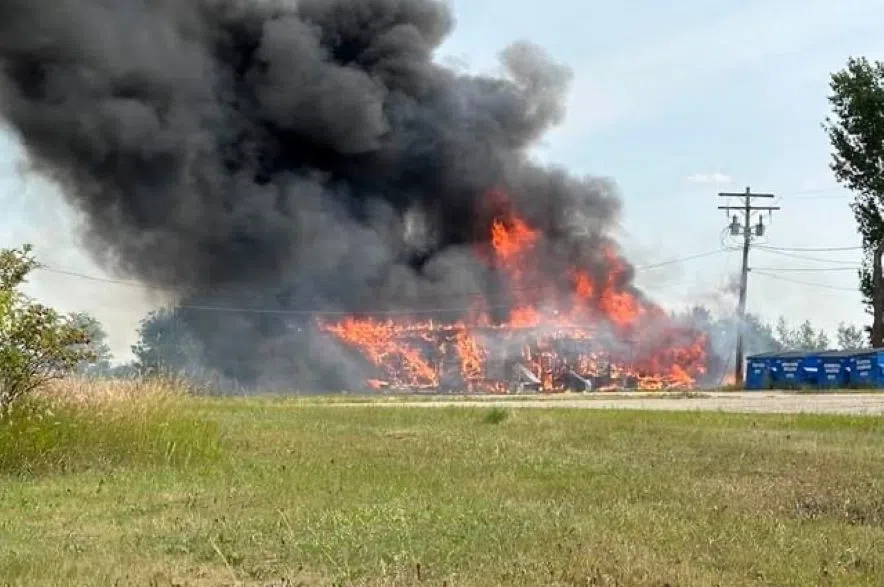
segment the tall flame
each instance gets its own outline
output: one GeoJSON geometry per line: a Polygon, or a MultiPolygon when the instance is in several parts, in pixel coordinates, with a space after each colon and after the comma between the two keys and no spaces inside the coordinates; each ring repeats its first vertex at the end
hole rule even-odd
{"type": "MultiPolygon", "coordinates": [[[[353,316],[321,327],[358,351],[377,369],[377,375],[366,383],[373,388],[388,387],[435,389],[443,386],[495,392],[504,391],[516,376],[543,390],[551,391],[592,384],[596,389],[629,386],[645,389],[691,387],[705,372],[707,341],[703,335],[672,323],[663,310],[638,296],[628,285],[627,266],[610,245],[599,251],[607,269],[604,279],[596,279],[587,271],[574,266],[562,282],[545,277],[542,254],[543,233],[507,207],[491,221],[488,251],[479,251],[505,277],[513,304],[505,320],[492,321],[484,299],[476,301],[468,320],[441,323],[425,320],[384,320],[353,316]]],[[[502,200],[500,194],[494,194],[498,205],[502,200]]]]}

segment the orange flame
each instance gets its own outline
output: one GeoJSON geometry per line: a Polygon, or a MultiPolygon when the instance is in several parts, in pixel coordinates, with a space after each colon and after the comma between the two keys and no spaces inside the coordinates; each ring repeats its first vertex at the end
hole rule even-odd
{"type": "Polygon", "coordinates": [[[361,320],[353,318],[348,318],[338,324],[326,326],[327,331],[335,334],[343,340],[360,348],[370,361],[379,366],[398,365],[415,387],[437,387],[439,383],[438,372],[424,358],[417,349],[402,344],[397,340],[400,330],[392,321],[383,323],[368,319],[361,320]]]}
{"type": "Polygon", "coordinates": [[[492,224],[491,231],[491,243],[498,259],[504,262],[510,261],[518,257],[528,250],[537,242],[540,232],[531,228],[523,219],[516,217],[509,217],[506,222],[500,219],[495,219],[492,224]]]}
{"type": "Polygon", "coordinates": [[[465,328],[458,331],[456,337],[456,341],[457,351],[461,361],[463,375],[465,380],[470,388],[476,382],[481,380],[485,365],[485,354],[483,350],[476,339],[465,328]]]}
{"type": "MultiPolygon", "coordinates": [[[[611,245],[599,251],[607,268],[604,279],[596,280],[581,268],[572,268],[566,286],[546,276],[542,251],[542,232],[507,208],[491,221],[489,261],[506,276],[514,303],[505,321],[493,321],[482,298],[476,301],[464,322],[440,323],[424,320],[381,320],[351,317],[321,327],[358,351],[378,369],[378,376],[368,382],[371,387],[438,388],[456,371],[453,385],[491,392],[505,391],[514,362],[523,365],[533,379],[530,383],[547,392],[592,382],[596,389],[611,389],[629,385],[642,389],[690,388],[705,371],[707,341],[704,337],[671,324],[662,309],[638,297],[630,287],[627,266],[611,245]],[[598,328],[615,331],[619,340],[630,340],[629,348],[606,352],[598,336],[598,328]],[[563,296],[563,287],[571,291],[563,296]]],[[[504,202],[499,194],[495,194],[497,206],[504,202]]]]}

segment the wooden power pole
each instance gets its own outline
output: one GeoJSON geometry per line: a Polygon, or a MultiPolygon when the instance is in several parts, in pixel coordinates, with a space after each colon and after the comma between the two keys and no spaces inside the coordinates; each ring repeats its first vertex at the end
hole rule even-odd
{"type": "Polygon", "coordinates": [[[731,234],[735,236],[743,235],[742,262],[738,308],[738,316],[735,370],[735,385],[742,386],[744,377],[744,328],[749,267],[748,264],[749,252],[753,237],[761,237],[764,233],[764,226],[760,218],[755,228],[751,224],[753,212],[779,210],[779,206],[756,206],[752,204],[753,198],[774,198],[774,194],[766,194],[752,193],[748,186],[744,193],[719,193],[718,197],[735,197],[744,198],[741,206],[718,206],[721,210],[742,212],[743,217],[741,225],[737,214],[734,215],[730,228],[731,234]]]}

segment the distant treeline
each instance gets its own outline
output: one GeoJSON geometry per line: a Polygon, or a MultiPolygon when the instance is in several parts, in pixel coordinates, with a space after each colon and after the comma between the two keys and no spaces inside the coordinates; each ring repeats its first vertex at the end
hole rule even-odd
{"type": "MultiPolygon", "coordinates": [[[[101,324],[88,314],[77,314],[78,319],[88,330],[98,361],[82,364],[80,372],[92,375],[115,376],[131,376],[158,372],[203,377],[209,376],[202,367],[201,352],[198,341],[189,333],[181,316],[181,309],[171,307],[152,312],[140,324],[138,341],[132,348],[133,359],[122,364],[113,365],[113,360],[107,342],[107,336],[101,324]]],[[[868,347],[867,332],[853,325],[841,324],[833,335],[815,326],[808,320],[794,326],[781,317],[775,324],[767,322],[757,315],[749,313],[744,325],[746,355],[779,350],[820,350],[833,348],[851,350],[868,347]]],[[[687,311],[675,313],[674,317],[679,321],[689,322],[709,336],[713,356],[720,358],[719,369],[725,372],[732,363],[736,340],[737,322],[733,316],[716,316],[708,307],[696,306],[687,311]]]]}

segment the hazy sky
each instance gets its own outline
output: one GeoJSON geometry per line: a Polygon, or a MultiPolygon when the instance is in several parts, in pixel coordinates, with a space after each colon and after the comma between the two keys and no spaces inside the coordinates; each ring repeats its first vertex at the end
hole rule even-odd
{"type": "MultiPolygon", "coordinates": [[[[820,124],[827,112],[828,77],[852,55],[884,58],[880,21],[884,0],[765,0],[761,1],[681,0],[677,3],[637,0],[604,3],[573,0],[461,0],[452,3],[459,23],[439,57],[475,72],[494,71],[497,53],[514,39],[529,39],[575,70],[567,119],[537,150],[538,156],[579,173],[613,177],[619,185],[624,203],[622,226],[624,248],[637,267],[710,252],[722,248],[721,232],[727,223],[717,191],[775,192],[781,209],[769,222],[766,246],[801,249],[853,247],[860,244],[848,204],[849,194],[837,187],[828,169],[828,143],[820,124]]],[[[753,250],[751,265],[774,276],[757,274],[750,277],[749,309],[773,320],[781,314],[796,322],[807,318],[832,330],[841,321],[859,323],[865,320],[852,267],[859,263],[859,251],[769,251],[753,250]]],[[[99,276],[104,274],[77,251],[77,222],[50,186],[20,171],[24,160],[14,135],[0,131],[0,247],[34,242],[43,260],[54,268],[99,276]]],[[[107,324],[116,351],[125,351],[134,340],[138,319],[159,300],[141,289],[40,272],[32,285],[33,294],[66,310],[90,310],[107,324]]],[[[739,267],[739,252],[725,252],[639,272],[638,281],[654,297],[671,308],[695,301],[716,304],[725,311],[736,302],[727,292],[739,267]]]]}

